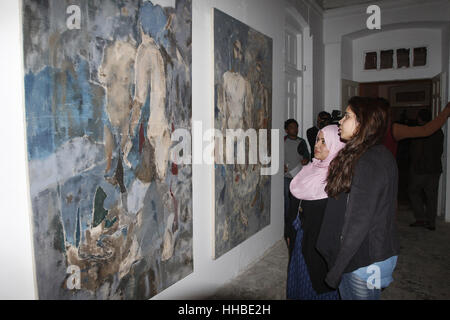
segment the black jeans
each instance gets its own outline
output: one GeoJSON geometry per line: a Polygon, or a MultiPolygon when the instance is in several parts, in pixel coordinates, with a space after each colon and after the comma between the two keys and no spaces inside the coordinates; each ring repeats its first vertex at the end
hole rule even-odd
{"type": "Polygon", "coordinates": [[[410,172],[410,178],[408,191],[410,202],[416,221],[422,221],[427,222],[431,227],[435,227],[435,223],[437,212],[438,193],[440,174],[417,174],[413,172],[410,172]],[[425,202],[423,199],[423,192],[425,195],[425,202]]]}

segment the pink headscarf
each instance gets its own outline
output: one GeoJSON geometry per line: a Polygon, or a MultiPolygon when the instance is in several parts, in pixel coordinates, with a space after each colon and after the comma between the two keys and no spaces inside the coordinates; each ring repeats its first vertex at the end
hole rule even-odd
{"type": "Polygon", "coordinates": [[[328,168],[331,162],[342,148],[345,146],[345,143],[341,142],[338,133],[338,127],[335,125],[329,125],[320,130],[318,134],[322,131],[324,135],[325,143],[329,151],[328,157],[324,160],[313,159],[313,162],[302,168],[302,169],[293,179],[290,184],[290,192],[297,198],[303,200],[315,200],[327,198],[328,196],[325,191],[327,175],[328,175],[328,168]]]}

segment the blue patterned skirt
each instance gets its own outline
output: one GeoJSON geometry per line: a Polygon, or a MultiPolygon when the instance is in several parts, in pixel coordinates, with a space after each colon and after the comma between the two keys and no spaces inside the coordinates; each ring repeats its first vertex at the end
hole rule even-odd
{"type": "Polygon", "coordinates": [[[287,299],[304,300],[339,300],[339,295],[337,290],[335,291],[328,292],[318,295],[313,288],[305,260],[302,253],[302,247],[303,231],[301,227],[301,222],[298,216],[293,223],[294,228],[297,231],[295,243],[288,269],[286,292],[287,299]]]}

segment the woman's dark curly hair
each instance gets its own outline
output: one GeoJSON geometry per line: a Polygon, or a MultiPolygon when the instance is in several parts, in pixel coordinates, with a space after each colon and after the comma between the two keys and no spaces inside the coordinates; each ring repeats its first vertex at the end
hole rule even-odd
{"type": "Polygon", "coordinates": [[[357,125],[355,133],[347,142],[345,147],[340,151],[330,164],[328,173],[326,191],[329,197],[335,197],[343,192],[348,193],[350,190],[355,166],[360,157],[371,147],[377,144],[381,144],[385,137],[388,127],[390,121],[388,108],[378,99],[359,97],[352,97],[347,104],[356,115],[357,125]]]}

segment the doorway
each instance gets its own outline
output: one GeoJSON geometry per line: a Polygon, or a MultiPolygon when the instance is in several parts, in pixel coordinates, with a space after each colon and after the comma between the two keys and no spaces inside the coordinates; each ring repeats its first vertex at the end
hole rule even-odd
{"type": "MultiPolygon", "coordinates": [[[[361,83],[359,88],[361,96],[370,97],[382,97],[388,100],[391,106],[391,119],[394,124],[394,122],[410,126],[417,126],[417,115],[420,109],[427,109],[435,115],[434,100],[432,92],[433,83],[433,79],[422,79],[420,80],[396,81],[369,83],[361,83]]],[[[399,172],[399,177],[398,196],[399,206],[409,207],[408,187],[409,181],[410,145],[411,139],[406,139],[398,142],[397,161],[399,172]]]]}

